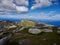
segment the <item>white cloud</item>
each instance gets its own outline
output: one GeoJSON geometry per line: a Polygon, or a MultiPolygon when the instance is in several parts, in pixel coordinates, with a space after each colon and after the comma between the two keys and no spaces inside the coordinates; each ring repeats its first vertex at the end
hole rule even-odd
{"type": "Polygon", "coordinates": [[[33,19],[40,20],[45,20],[43,21],[47,20],[52,21],[56,21],[60,20],[60,14],[55,14],[54,15],[55,11],[50,11],[49,13],[41,12],[37,14],[33,14],[29,15],[25,14],[27,15],[21,15],[17,17],[19,18],[26,19],[35,20],[33,19]],[[52,12],[54,13],[51,13],[52,12]],[[41,14],[42,14],[42,15],[41,16],[41,14]],[[48,15],[47,16],[47,14],[48,14],[48,15]]]}
{"type": "Polygon", "coordinates": [[[24,18],[30,19],[34,20],[32,19],[40,20],[44,20],[55,21],[60,21],[60,14],[58,14],[54,16],[50,16],[44,15],[45,16],[41,15],[35,15],[25,16],[24,18]]]}
{"type": "Polygon", "coordinates": [[[46,22],[51,21],[60,21],[60,14],[56,14],[54,15],[51,13],[50,12],[52,11],[48,12],[53,15],[52,16],[48,15],[46,15],[48,14],[44,12],[40,12],[45,15],[35,14],[27,15],[29,14],[21,15],[16,15],[18,16],[14,15],[13,16],[11,15],[7,16],[9,15],[0,15],[0,19],[3,19],[1,20],[6,19],[8,19],[6,20],[10,19],[10,18],[15,20],[15,19],[19,20],[17,19],[23,19],[36,20],[43,20],[44,21],[49,20],[46,22]]]}
{"type": "MultiPolygon", "coordinates": [[[[14,0],[0,0],[0,12],[2,11],[2,13],[5,13],[5,12],[8,13],[14,11],[26,12],[25,11],[27,12],[28,10],[27,5],[28,7],[28,0],[16,0],[16,3],[20,4],[22,6],[19,6],[14,3],[13,4],[14,0]]],[[[1,14],[1,13],[0,13],[0,14],[1,14]]]]}
{"type": "Polygon", "coordinates": [[[36,4],[34,4],[31,8],[32,10],[38,8],[47,7],[53,4],[52,3],[52,2],[48,0],[35,0],[36,4]]]}
{"type": "Polygon", "coordinates": [[[7,7],[15,8],[16,5],[13,3],[13,0],[1,0],[2,7],[3,6],[9,6],[7,7]]]}
{"type": "Polygon", "coordinates": [[[16,4],[21,5],[29,6],[27,5],[29,5],[28,0],[15,0],[16,4]]]}
{"type": "Polygon", "coordinates": [[[37,14],[29,16],[29,18],[41,20],[47,20],[54,21],[52,20],[56,21],[60,20],[60,14],[55,14],[56,11],[50,11],[49,13],[41,12],[40,13],[36,15],[37,14]]]}
{"type": "Polygon", "coordinates": [[[28,12],[28,8],[24,6],[16,6],[16,10],[19,12],[28,12]]]}
{"type": "MultiPolygon", "coordinates": [[[[29,11],[28,8],[29,4],[28,0],[0,0],[0,13],[2,10],[4,14],[6,11],[6,13],[15,11],[22,12],[26,12],[24,11],[28,12],[29,11]],[[14,2],[16,3],[13,3],[14,2]],[[18,5],[19,5],[19,6],[18,7],[18,5]]],[[[31,7],[32,10],[38,8],[47,7],[53,4],[52,3],[51,1],[53,0],[48,1],[50,0],[35,0],[36,4],[32,4],[34,5],[31,7]]]]}
{"type": "Polygon", "coordinates": [[[0,14],[6,14],[10,12],[16,11],[15,6],[16,6],[13,2],[13,0],[0,0],[0,14]],[[1,11],[2,11],[2,12],[1,13],[1,11]]]}
{"type": "Polygon", "coordinates": [[[33,19],[40,20],[47,20],[52,21],[56,21],[60,20],[60,14],[55,14],[54,15],[55,11],[50,11],[49,13],[41,12],[37,14],[29,15],[22,15],[18,17],[24,19],[28,19],[35,20],[33,19]],[[41,16],[41,14],[42,14],[42,15],[41,16]]]}

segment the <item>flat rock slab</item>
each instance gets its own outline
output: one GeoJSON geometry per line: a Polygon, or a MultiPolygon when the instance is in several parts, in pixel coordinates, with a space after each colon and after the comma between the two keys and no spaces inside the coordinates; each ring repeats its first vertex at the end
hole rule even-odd
{"type": "Polygon", "coordinates": [[[43,29],[43,32],[53,32],[53,30],[49,29],[43,29]]]}
{"type": "Polygon", "coordinates": [[[40,29],[34,29],[36,28],[32,29],[32,28],[28,30],[29,33],[34,34],[38,34],[42,32],[40,29]]]}

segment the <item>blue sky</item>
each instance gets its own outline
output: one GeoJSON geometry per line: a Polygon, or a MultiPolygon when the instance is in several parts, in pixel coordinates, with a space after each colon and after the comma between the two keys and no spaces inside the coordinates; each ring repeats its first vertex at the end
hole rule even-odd
{"type": "Polygon", "coordinates": [[[60,0],[0,0],[0,14],[1,14],[5,13],[3,14],[8,13],[14,12],[13,15],[15,13],[16,14],[20,13],[20,15],[23,14],[28,13],[26,14],[30,13],[34,13],[47,12],[48,13],[50,11],[56,11],[56,13],[59,13],[60,9],[60,0]]]}
{"type": "Polygon", "coordinates": [[[11,19],[9,20],[14,19],[22,19],[20,18],[25,19],[33,19],[46,21],[45,20],[48,22],[51,21],[51,22],[56,21],[54,22],[59,21],[60,23],[60,0],[0,0],[0,19],[11,19]]]}

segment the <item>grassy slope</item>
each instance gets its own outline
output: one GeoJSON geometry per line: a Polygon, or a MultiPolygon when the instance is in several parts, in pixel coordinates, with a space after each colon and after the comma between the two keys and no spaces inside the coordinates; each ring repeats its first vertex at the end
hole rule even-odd
{"type": "Polygon", "coordinates": [[[39,44],[44,45],[52,45],[52,43],[58,43],[56,44],[60,45],[59,41],[60,43],[60,36],[56,34],[55,30],[54,32],[47,33],[43,33],[36,35],[29,34],[27,31],[27,29],[20,32],[25,35],[21,36],[23,37],[16,38],[13,40],[18,42],[20,40],[25,39],[29,39],[33,40],[33,43],[30,45],[41,45],[39,44]],[[46,38],[46,40],[44,40],[42,39],[46,38]]]}
{"type": "MultiPolygon", "coordinates": [[[[25,39],[30,39],[34,42],[30,45],[41,45],[39,44],[44,45],[52,45],[52,43],[58,43],[56,44],[60,45],[59,41],[60,43],[60,35],[57,35],[56,33],[56,29],[54,27],[53,31],[55,32],[44,33],[40,33],[42,34],[35,35],[28,33],[28,28],[24,29],[25,30],[18,32],[21,33],[24,35],[18,37],[17,39],[13,34],[12,38],[13,36],[13,43],[7,44],[10,45],[19,45],[16,43],[20,40],[25,39]],[[46,40],[42,40],[45,38],[46,38],[46,40]]],[[[28,23],[29,25],[30,23],[29,24],[28,21],[25,25],[25,22],[23,23],[24,25],[22,26],[26,25],[28,23]]],[[[33,27],[35,25],[34,23],[33,27]]],[[[3,37],[6,35],[2,36],[3,37]]],[[[32,25],[29,26],[30,27],[32,25]]],[[[32,24],[33,24],[33,23],[32,22],[32,24]]],[[[20,26],[20,25],[19,24],[19,26],[20,26]]],[[[26,26],[26,27],[27,27],[27,26],[26,26]]]]}

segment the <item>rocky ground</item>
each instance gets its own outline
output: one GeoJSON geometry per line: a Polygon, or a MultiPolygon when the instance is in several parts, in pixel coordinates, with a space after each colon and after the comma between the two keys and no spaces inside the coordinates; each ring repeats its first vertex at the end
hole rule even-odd
{"type": "Polygon", "coordinates": [[[60,45],[60,27],[56,27],[52,25],[45,24],[39,23],[29,20],[23,20],[20,22],[16,22],[4,21],[0,21],[0,45],[60,45]]]}

